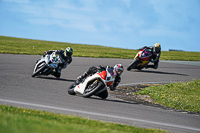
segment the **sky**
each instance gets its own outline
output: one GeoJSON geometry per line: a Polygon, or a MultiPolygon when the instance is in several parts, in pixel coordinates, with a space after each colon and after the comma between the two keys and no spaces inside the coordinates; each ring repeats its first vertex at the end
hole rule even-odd
{"type": "Polygon", "coordinates": [[[200,0],[0,0],[0,36],[7,36],[32,39],[52,41],[97,45],[121,48],[130,49],[137,49],[144,46],[151,46],[157,43],[161,44],[162,51],[167,51],[170,49],[188,51],[200,52],[200,0]]]}

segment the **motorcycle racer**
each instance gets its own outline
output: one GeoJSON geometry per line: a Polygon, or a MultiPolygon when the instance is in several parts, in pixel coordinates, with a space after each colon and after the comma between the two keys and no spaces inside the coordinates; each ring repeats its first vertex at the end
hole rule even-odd
{"type": "Polygon", "coordinates": [[[161,53],[161,47],[159,43],[155,43],[154,46],[150,46],[150,47],[145,46],[139,49],[140,50],[145,49],[143,48],[150,49],[151,50],[152,56],[150,59],[150,62],[154,63],[154,65],[148,65],[144,68],[152,68],[157,69],[158,67],[159,60],[161,53]]]}
{"type": "Polygon", "coordinates": [[[52,76],[53,75],[58,79],[60,78],[61,74],[61,70],[66,68],[72,61],[72,57],[71,57],[73,53],[73,49],[70,47],[68,47],[64,50],[55,50],[45,51],[43,57],[47,54],[52,54],[54,52],[58,55],[62,63],[60,63],[56,69],[52,72],[52,76]]]}
{"type": "MultiPolygon", "coordinates": [[[[114,91],[119,84],[121,80],[121,77],[120,77],[124,70],[124,68],[121,64],[117,64],[113,67],[109,66],[101,66],[97,67],[93,66],[89,68],[86,72],[82,73],[84,74],[80,76],[77,78],[78,83],[76,84],[78,84],[83,81],[83,79],[87,77],[89,75],[97,73],[95,72],[100,72],[105,71],[107,67],[111,68],[113,71],[115,75],[115,79],[113,84],[110,86],[110,90],[113,91],[114,91]]],[[[107,98],[108,96],[108,94],[107,89],[106,91],[101,93],[100,96],[101,94],[100,98],[101,97],[107,98]]]]}

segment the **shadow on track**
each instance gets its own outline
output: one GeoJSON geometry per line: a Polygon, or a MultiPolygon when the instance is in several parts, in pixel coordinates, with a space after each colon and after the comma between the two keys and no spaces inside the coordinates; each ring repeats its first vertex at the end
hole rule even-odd
{"type": "Polygon", "coordinates": [[[177,73],[165,72],[157,71],[143,70],[132,70],[129,72],[138,72],[149,73],[162,74],[175,75],[188,76],[190,75],[177,73]]]}
{"type": "MultiPolygon", "coordinates": [[[[132,104],[141,104],[138,102],[134,102],[124,101],[120,99],[119,100],[114,98],[112,99],[108,99],[109,97],[107,99],[103,99],[97,96],[92,96],[88,98],[85,98],[80,95],[72,95],[75,96],[82,97],[84,99],[99,100],[105,102],[112,102],[119,103],[132,104]]],[[[112,98],[111,95],[110,98],[112,98]]]]}
{"type": "Polygon", "coordinates": [[[99,98],[91,97],[92,99],[101,100],[108,102],[122,103],[129,104],[141,104],[138,102],[130,102],[121,100],[113,99],[103,99],[99,98]]]}
{"type": "Polygon", "coordinates": [[[62,79],[64,78],[57,79],[54,77],[48,77],[47,77],[40,76],[35,78],[38,78],[51,80],[62,81],[75,82],[77,80],[66,79],[62,79]]]}

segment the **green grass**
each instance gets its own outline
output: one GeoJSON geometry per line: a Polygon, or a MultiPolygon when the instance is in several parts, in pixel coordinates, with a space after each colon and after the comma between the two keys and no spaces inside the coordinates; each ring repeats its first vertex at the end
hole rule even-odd
{"type": "Polygon", "coordinates": [[[196,80],[194,81],[187,82],[181,83],[176,83],[168,84],[157,86],[148,87],[136,93],[136,94],[141,95],[149,95],[154,101],[152,102],[156,103],[169,107],[176,109],[187,111],[200,113],[200,80],[196,80]]]}
{"type": "Polygon", "coordinates": [[[132,58],[133,56],[136,52],[135,50],[129,50],[117,48],[107,47],[94,45],[78,44],[67,43],[57,42],[46,41],[36,40],[27,39],[8,37],[0,36],[0,53],[20,54],[40,55],[44,53],[44,51],[53,50],[58,50],[62,49],[63,50],[67,47],[72,47],[74,51],[74,52],[73,56],[82,57],[89,57],[108,58],[132,58]]]}
{"type": "Polygon", "coordinates": [[[103,122],[92,120],[85,118],[76,117],[76,116],[58,114],[42,111],[26,109],[3,105],[0,105],[0,132],[3,133],[28,133],[26,132],[33,133],[45,133],[43,132],[50,133],[55,133],[53,132],[62,133],[115,133],[128,133],[132,132],[136,133],[139,132],[156,133],[167,132],[163,130],[151,129],[147,129],[130,126],[126,125],[110,123],[103,122]]]}
{"type": "MultiPolygon", "coordinates": [[[[35,40],[18,38],[10,37],[0,36],[0,53],[19,54],[42,55],[44,51],[53,50],[57,50],[61,49],[63,50],[67,47],[72,47],[74,50],[74,55],[72,56],[83,57],[88,57],[107,58],[118,58],[129,59],[133,59],[138,50],[125,49],[109,47],[99,46],[95,45],[77,44],[68,43],[56,42],[49,41],[35,40]]],[[[163,60],[174,60],[195,61],[200,61],[200,56],[199,52],[193,52],[173,51],[162,51],[160,59],[163,60]]],[[[137,45],[139,46],[134,49],[137,49],[142,46],[137,45]]]]}
{"type": "Polygon", "coordinates": [[[163,51],[162,50],[160,59],[163,60],[172,60],[187,61],[200,61],[200,52],[192,52],[176,51],[163,51]]]}

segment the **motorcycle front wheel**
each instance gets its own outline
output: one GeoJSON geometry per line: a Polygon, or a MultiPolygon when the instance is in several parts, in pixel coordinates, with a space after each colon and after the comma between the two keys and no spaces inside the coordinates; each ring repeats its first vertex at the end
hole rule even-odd
{"type": "Polygon", "coordinates": [[[85,98],[88,98],[95,94],[96,93],[103,87],[103,83],[98,81],[94,83],[93,83],[86,88],[83,94],[84,99],[85,98]]]}
{"type": "Polygon", "coordinates": [[[32,77],[34,77],[40,74],[40,72],[42,72],[45,68],[46,70],[46,63],[44,62],[39,63],[36,67],[36,69],[35,67],[32,75],[32,77]]]}
{"type": "Polygon", "coordinates": [[[76,95],[75,91],[74,93],[74,88],[76,85],[76,83],[73,83],[73,84],[69,86],[68,90],[68,94],[72,95],[76,95]]]}
{"type": "Polygon", "coordinates": [[[138,60],[134,59],[132,63],[127,67],[127,71],[129,71],[134,68],[135,65],[137,64],[138,60]]]}

